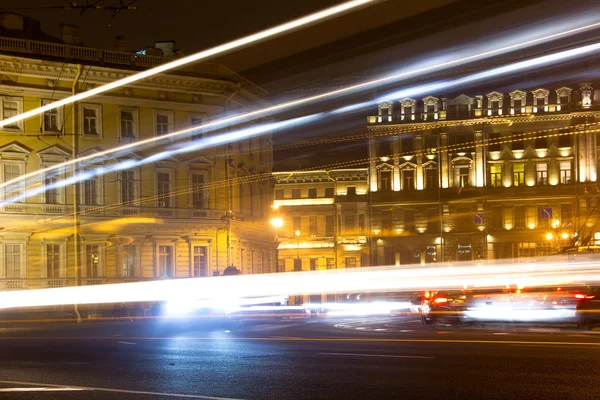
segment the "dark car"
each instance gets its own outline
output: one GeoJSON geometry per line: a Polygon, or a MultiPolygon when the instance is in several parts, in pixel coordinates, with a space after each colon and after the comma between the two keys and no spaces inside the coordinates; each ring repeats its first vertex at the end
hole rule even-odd
{"type": "Polygon", "coordinates": [[[427,292],[422,301],[421,306],[421,311],[422,323],[425,325],[434,325],[438,323],[443,323],[455,325],[461,322],[463,312],[465,311],[467,306],[466,301],[466,296],[460,291],[440,291],[436,292],[427,292]]]}
{"type": "Polygon", "coordinates": [[[596,295],[587,296],[587,298],[580,300],[577,306],[577,323],[579,328],[591,330],[595,326],[600,325],[600,298],[598,298],[596,291],[596,295]]]}

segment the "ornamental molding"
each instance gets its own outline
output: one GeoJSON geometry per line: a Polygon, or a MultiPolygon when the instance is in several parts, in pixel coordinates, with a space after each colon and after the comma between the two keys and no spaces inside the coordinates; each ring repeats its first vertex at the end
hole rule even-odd
{"type": "MultiPolygon", "coordinates": [[[[12,82],[16,81],[15,76],[24,76],[38,78],[44,78],[47,86],[54,84],[58,85],[58,80],[71,82],[77,77],[77,68],[73,66],[63,66],[50,64],[46,61],[32,61],[24,59],[4,59],[0,58],[0,76],[12,82]]],[[[159,75],[129,85],[130,87],[146,89],[152,89],[173,92],[178,92],[202,94],[223,95],[227,89],[232,87],[233,82],[215,80],[204,78],[159,75]]],[[[133,75],[136,71],[125,71],[93,66],[86,74],[86,84],[103,85],[133,75]]]]}

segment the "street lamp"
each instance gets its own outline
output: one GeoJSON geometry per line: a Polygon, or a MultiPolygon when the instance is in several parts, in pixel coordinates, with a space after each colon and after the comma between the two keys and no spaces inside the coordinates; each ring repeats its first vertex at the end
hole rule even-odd
{"type": "Polygon", "coordinates": [[[278,239],[278,229],[282,227],[284,222],[282,218],[274,218],[270,220],[270,224],[275,228],[276,240],[278,239]]]}
{"type": "Polygon", "coordinates": [[[299,238],[301,233],[300,230],[296,230],[295,233],[297,240],[297,258],[300,259],[300,253],[299,248],[300,240],[299,238]]]}

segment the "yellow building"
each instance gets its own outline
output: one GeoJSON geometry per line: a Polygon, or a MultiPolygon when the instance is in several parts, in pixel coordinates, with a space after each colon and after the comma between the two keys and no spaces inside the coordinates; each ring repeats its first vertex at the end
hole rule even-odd
{"type": "MultiPolygon", "coordinates": [[[[0,211],[0,289],[39,288],[135,281],[148,279],[211,276],[234,264],[245,273],[273,272],[276,266],[273,232],[268,222],[272,197],[269,181],[254,178],[271,173],[272,156],[270,135],[265,135],[93,177],[75,186],[53,187],[54,183],[73,174],[70,166],[58,176],[47,175],[38,185],[23,185],[16,190],[26,196],[2,207],[0,211]],[[50,189],[35,193],[40,184],[50,189]]],[[[161,135],[212,120],[228,110],[238,111],[265,104],[266,92],[222,65],[203,63],[188,67],[185,71],[159,75],[70,106],[63,107],[0,129],[0,181],[5,182],[30,172],[129,143],[161,135]]],[[[68,96],[130,75],[138,71],[169,61],[170,57],[89,48],[69,43],[55,43],[0,36],[0,118],[6,118],[68,96]]],[[[101,167],[108,169],[123,161],[137,162],[162,149],[200,139],[202,134],[157,146],[126,152],[117,157],[97,158],[93,164],[86,164],[78,173],[101,167]]],[[[0,23],[11,31],[25,30],[27,21],[15,14],[1,14],[0,23]]],[[[220,133],[207,132],[206,137],[220,133]]]]}

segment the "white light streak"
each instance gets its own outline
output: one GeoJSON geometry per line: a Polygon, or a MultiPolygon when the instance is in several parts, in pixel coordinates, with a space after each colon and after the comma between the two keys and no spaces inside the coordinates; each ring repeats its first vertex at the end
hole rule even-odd
{"type": "Polygon", "coordinates": [[[533,264],[504,264],[492,262],[485,264],[466,263],[425,268],[419,265],[408,268],[374,268],[333,270],[223,277],[195,278],[131,283],[2,292],[0,296],[0,309],[71,304],[95,304],[128,302],[171,301],[181,299],[195,299],[236,304],[239,299],[288,295],[305,295],[329,293],[358,293],[384,291],[416,291],[440,289],[462,289],[466,286],[479,288],[498,287],[525,282],[528,286],[557,285],[564,286],[569,283],[582,282],[589,284],[600,281],[600,267],[597,262],[566,263],[563,258],[557,257],[533,264]]]}
{"type": "MultiPolygon", "coordinates": [[[[518,43],[500,47],[491,50],[478,53],[416,68],[409,69],[402,72],[384,76],[384,77],[324,93],[282,103],[245,113],[222,118],[202,125],[181,130],[163,136],[150,138],[68,161],[29,173],[0,184],[0,189],[20,181],[37,176],[42,176],[51,171],[99,157],[112,155],[146,145],[163,143],[201,129],[212,128],[229,124],[239,123],[294,107],[328,99],[381,85],[399,81],[448,68],[484,59],[558,39],[600,27],[600,21],[575,28],[566,30],[518,43]]],[[[31,116],[24,113],[15,117],[0,121],[0,127],[20,120],[31,116]]],[[[32,111],[44,112],[49,105],[32,111]]],[[[340,112],[346,111],[342,108],[340,112]]],[[[93,90],[103,88],[103,86],[93,90]]]]}
{"type": "Polygon", "coordinates": [[[220,54],[274,37],[297,29],[368,4],[379,0],[353,0],[309,15],[274,27],[215,47],[138,73],[110,83],[49,104],[0,121],[0,127],[13,125],[15,123],[53,109],[82,100],[147,78],[170,70],[220,54]]]}

